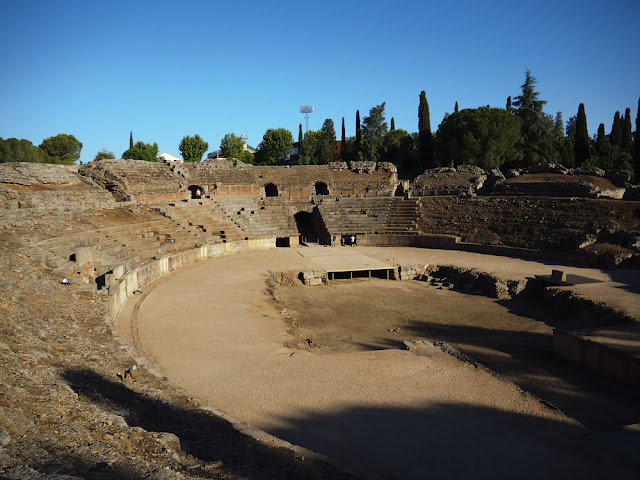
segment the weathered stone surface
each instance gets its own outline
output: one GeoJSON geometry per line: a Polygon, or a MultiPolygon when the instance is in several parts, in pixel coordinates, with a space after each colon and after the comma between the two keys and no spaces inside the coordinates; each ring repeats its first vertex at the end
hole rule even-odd
{"type": "Polygon", "coordinates": [[[481,175],[485,175],[486,172],[481,168],[477,166],[473,165],[459,165],[455,167],[455,170],[462,173],[467,173],[480,176],[481,175]]]}
{"type": "Polygon", "coordinates": [[[605,173],[605,177],[609,180],[616,186],[621,187],[625,187],[631,179],[631,175],[629,172],[621,170],[610,170],[605,173]]]}
{"type": "Polygon", "coordinates": [[[569,174],[576,175],[585,175],[590,176],[605,177],[605,171],[599,168],[595,167],[580,167],[569,170],[569,174]]]}
{"type": "Polygon", "coordinates": [[[531,166],[526,169],[526,173],[531,174],[539,174],[544,173],[565,175],[569,173],[569,169],[559,164],[549,163],[539,165],[531,166]]]}
{"type": "Polygon", "coordinates": [[[351,161],[349,165],[350,170],[359,173],[370,173],[376,170],[376,162],[370,161],[351,161]]]}

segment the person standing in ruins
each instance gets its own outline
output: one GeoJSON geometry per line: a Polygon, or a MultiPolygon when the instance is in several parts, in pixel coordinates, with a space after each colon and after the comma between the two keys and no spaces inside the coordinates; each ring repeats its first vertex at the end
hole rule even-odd
{"type": "Polygon", "coordinates": [[[351,244],[352,247],[356,246],[356,237],[353,235],[352,234],[350,238],[351,244]]]}
{"type": "Polygon", "coordinates": [[[336,247],[337,238],[335,234],[334,234],[332,238],[332,247],[336,247]]]}

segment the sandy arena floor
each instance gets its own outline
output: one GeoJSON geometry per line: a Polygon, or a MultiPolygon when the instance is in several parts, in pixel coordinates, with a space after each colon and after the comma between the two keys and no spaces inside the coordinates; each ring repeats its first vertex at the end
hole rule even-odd
{"type": "MultiPolygon", "coordinates": [[[[569,408],[574,419],[548,407],[507,380],[457,360],[435,347],[423,346],[411,352],[400,349],[402,340],[442,338],[489,366],[503,368],[505,377],[527,387],[557,379],[545,387],[568,405],[585,403],[593,391],[565,373],[549,372],[551,361],[522,369],[529,357],[516,354],[524,348],[507,348],[513,338],[535,343],[549,335],[552,328],[533,316],[518,315],[520,306],[505,306],[484,297],[437,290],[415,282],[362,281],[331,286],[283,288],[281,297],[304,337],[311,337],[315,346],[309,351],[287,348],[292,338],[282,313],[264,292],[268,271],[318,269],[311,256],[302,257],[295,248],[270,251],[219,258],[192,266],[144,288],[151,292],[139,306],[136,317],[143,353],[172,379],[205,402],[274,435],[336,459],[358,473],[412,479],[452,477],[457,478],[533,478],[566,475],[594,478],[606,475],[632,479],[635,473],[615,461],[589,438],[584,419],[591,418],[597,425],[640,419],[640,412],[622,398],[613,400],[618,417],[589,414],[609,398],[598,399],[587,408],[569,408]],[[402,306],[412,305],[400,319],[392,314],[402,306]],[[420,312],[431,315],[427,326],[421,322],[420,312]]],[[[448,264],[462,265],[516,279],[551,273],[552,265],[462,252],[401,248],[342,248],[316,247],[322,255],[360,253],[382,262],[448,264]]],[[[628,279],[591,269],[562,268],[566,271],[603,281],[581,286],[584,294],[606,299],[629,311],[640,312],[640,302],[628,279]]],[[[128,337],[134,306],[141,298],[133,296],[117,319],[120,330],[128,337]]]]}

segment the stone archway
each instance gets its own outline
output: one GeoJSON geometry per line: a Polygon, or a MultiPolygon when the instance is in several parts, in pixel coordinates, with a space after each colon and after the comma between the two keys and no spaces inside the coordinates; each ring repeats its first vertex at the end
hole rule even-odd
{"type": "Polygon", "coordinates": [[[394,196],[399,197],[400,197],[404,196],[405,192],[405,191],[404,187],[402,183],[400,183],[395,190],[394,196]]]}
{"type": "Polygon", "coordinates": [[[317,182],[315,185],[315,195],[329,195],[329,190],[327,184],[324,182],[317,182]]]}
{"type": "Polygon", "coordinates": [[[271,183],[264,185],[265,195],[267,197],[275,197],[279,196],[278,188],[275,184],[271,183]]]}
{"type": "Polygon", "coordinates": [[[204,190],[201,186],[197,185],[190,185],[188,188],[189,194],[189,198],[194,199],[199,199],[205,197],[204,190]]]}

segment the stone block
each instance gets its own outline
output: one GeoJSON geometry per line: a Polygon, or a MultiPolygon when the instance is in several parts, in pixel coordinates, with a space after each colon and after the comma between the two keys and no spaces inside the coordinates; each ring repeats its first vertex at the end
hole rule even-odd
{"type": "Polygon", "coordinates": [[[556,270],[552,270],[552,272],[551,276],[552,280],[566,282],[566,274],[564,271],[556,270]]]}

